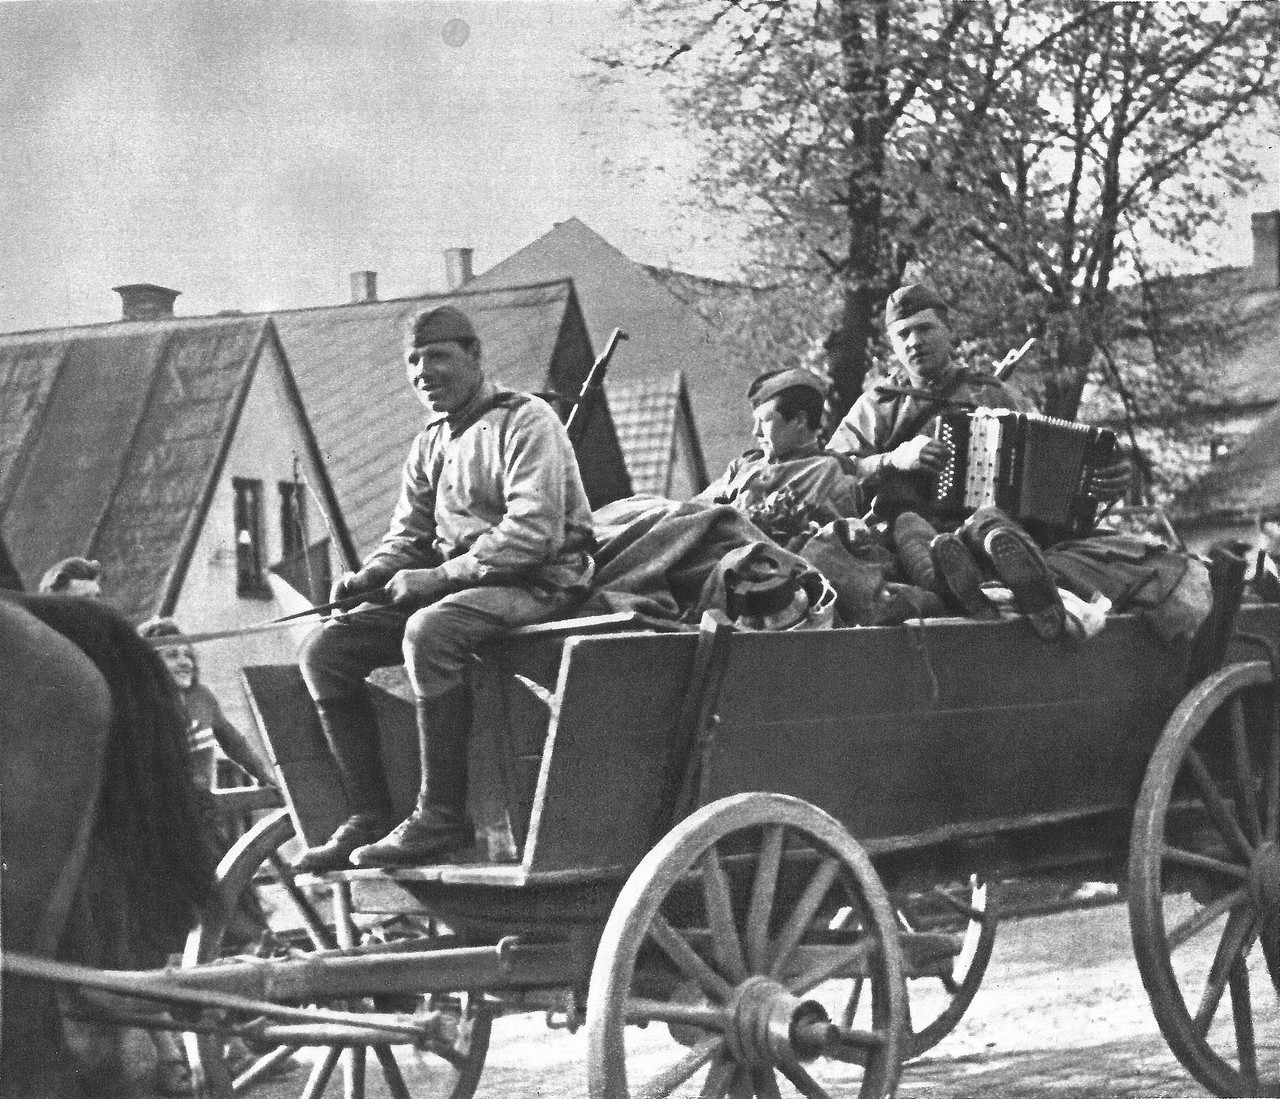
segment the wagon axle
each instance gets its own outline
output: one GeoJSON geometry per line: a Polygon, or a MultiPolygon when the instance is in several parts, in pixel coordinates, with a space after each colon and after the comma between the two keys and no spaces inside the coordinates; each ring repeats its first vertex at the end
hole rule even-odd
{"type": "Polygon", "coordinates": [[[823,1052],[834,1029],[826,1010],[816,1001],[799,999],[780,983],[767,977],[757,975],[749,978],[739,986],[727,1007],[726,1044],[736,1060],[745,1064],[763,1066],[778,1066],[813,1060],[823,1052]]]}

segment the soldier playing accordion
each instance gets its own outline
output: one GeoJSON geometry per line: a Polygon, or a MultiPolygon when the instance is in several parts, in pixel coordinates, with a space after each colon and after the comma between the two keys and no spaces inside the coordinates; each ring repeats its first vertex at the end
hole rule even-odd
{"type": "Polygon", "coordinates": [[[953,610],[984,619],[999,615],[982,586],[991,576],[1004,584],[1041,639],[1078,636],[1079,623],[1066,613],[1059,588],[1087,600],[1101,593],[1116,611],[1137,610],[1167,643],[1189,638],[1210,610],[1209,574],[1200,560],[1162,545],[1093,528],[1094,504],[1105,505],[1120,499],[1131,485],[1129,462],[1106,454],[1092,459],[1086,479],[1075,478],[1073,488],[1084,500],[1064,522],[1029,515],[1020,523],[1001,508],[994,489],[987,500],[980,490],[957,508],[955,486],[945,484],[948,468],[954,476],[958,445],[939,426],[939,413],[963,404],[1026,414],[1031,411],[1020,395],[997,377],[953,363],[948,306],[931,287],[919,283],[902,286],[889,297],[885,310],[886,331],[901,367],[884,384],[862,394],[833,434],[828,449],[844,456],[874,504],[868,518],[893,544],[903,571],[919,586],[936,591],[953,610]]]}

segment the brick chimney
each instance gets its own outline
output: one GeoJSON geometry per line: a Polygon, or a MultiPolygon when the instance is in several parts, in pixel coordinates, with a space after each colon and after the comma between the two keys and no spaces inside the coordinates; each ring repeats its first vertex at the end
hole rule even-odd
{"type": "Polygon", "coordinates": [[[182,292],[154,284],[144,283],[120,285],[111,288],[121,296],[122,310],[122,321],[132,321],[172,318],[174,314],[174,301],[182,292]]]}
{"type": "Polygon", "coordinates": [[[449,291],[457,290],[473,279],[473,248],[449,248],[444,250],[445,262],[446,286],[449,291]]]}
{"type": "Polygon", "coordinates": [[[378,298],[377,293],[377,271],[353,271],[350,276],[351,298],[352,303],[376,302],[378,298]]]}
{"type": "Polygon", "coordinates": [[[1280,210],[1252,213],[1253,261],[1248,283],[1252,289],[1265,290],[1280,290],[1280,210]]]}

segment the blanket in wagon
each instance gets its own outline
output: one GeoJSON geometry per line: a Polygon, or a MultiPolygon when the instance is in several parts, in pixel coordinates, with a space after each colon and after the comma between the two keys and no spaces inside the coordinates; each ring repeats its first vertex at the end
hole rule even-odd
{"type": "MultiPolygon", "coordinates": [[[[652,496],[633,496],[606,505],[592,514],[597,537],[596,572],[591,592],[579,613],[585,615],[632,611],[656,622],[697,624],[704,610],[724,606],[724,579],[720,564],[733,551],[768,539],[746,516],[732,507],[693,502],[679,502],[652,496]]],[[[797,557],[798,568],[809,568],[797,557]]]]}

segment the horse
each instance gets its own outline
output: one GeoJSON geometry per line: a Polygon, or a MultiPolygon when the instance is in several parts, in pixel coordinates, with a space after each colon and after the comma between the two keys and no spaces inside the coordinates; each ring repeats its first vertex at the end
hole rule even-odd
{"type": "MultiPolygon", "coordinates": [[[[216,852],[203,825],[197,791],[189,776],[184,715],[178,692],[161,660],[122,617],[99,602],[66,596],[26,596],[0,591],[0,840],[4,871],[0,875],[1,949],[109,968],[146,968],[161,965],[213,896],[216,852]]],[[[43,1099],[118,1094],[118,1080],[95,1078],[71,1057],[57,990],[51,984],[5,974],[0,992],[0,1098],[43,1099]]]]}

